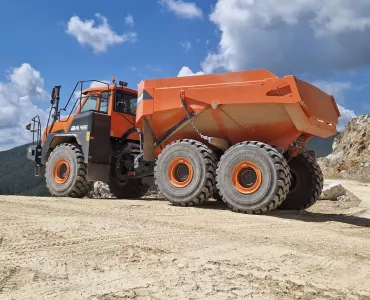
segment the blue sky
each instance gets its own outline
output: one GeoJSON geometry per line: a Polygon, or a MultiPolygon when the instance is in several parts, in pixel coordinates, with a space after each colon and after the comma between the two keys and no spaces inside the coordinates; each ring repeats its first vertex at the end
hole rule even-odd
{"type": "Polygon", "coordinates": [[[366,0],[351,1],[345,0],[304,0],[277,1],[269,0],[200,0],[196,1],[164,0],[126,0],[119,3],[104,3],[92,0],[87,5],[81,2],[73,1],[20,0],[16,1],[3,1],[0,22],[0,35],[2,39],[0,51],[0,151],[29,141],[30,136],[22,129],[34,112],[45,115],[49,107],[48,95],[54,85],[62,85],[62,99],[68,98],[77,80],[92,79],[109,80],[112,76],[128,82],[130,87],[135,89],[141,79],[190,75],[197,72],[206,73],[266,68],[280,76],[292,74],[316,84],[329,93],[333,93],[341,107],[343,115],[341,126],[353,117],[370,111],[369,93],[370,89],[370,3],[366,0]]]}
{"type": "MultiPolygon", "coordinates": [[[[169,12],[156,1],[131,0],[123,1],[125,5],[102,5],[100,1],[89,1],[89,5],[78,4],[74,1],[64,1],[57,4],[45,0],[31,1],[20,0],[16,2],[8,1],[2,6],[2,10],[7,12],[0,21],[0,35],[4,37],[0,53],[0,70],[6,70],[11,67],[15,67],[27,62],[40,72],[45,81],[45,86],[48,91],[55,84],[62,84],[64,93],[70,92],[69,88],[78,80],[90,78],[109,79],[113,76],[128,81],[130,86],[135,88],[142,78],[165,76],[176,76],[185,62],[192,67],[199,67],[199,63],[207,54],[209,47],[205,42],[212,39],[214,47],[217,43],[215,26],[205,20],[181,19],[174,14],[169,12]],[[98,13],[107,18],[109,25],[113,31],[120,35],[129,32],[134,32],[138,35],[136,42],[127,42],[110,46],[106,52],[95,53],[89,45],[81,46],[76,38],[66,33],[68,22],[72,16],[77,16],[84,21],[92,19],[96,22],[95,27],[102,22],[94,15],[98,13]],[[132,14],[135,24],[131,27],[125,23],[126,14],[132,14]],[[191,42],[192,47],[188,52],[180,44],[187,41],[191,42]]],[[[201,8],[209,11],[208,4],[201,8]]]]}

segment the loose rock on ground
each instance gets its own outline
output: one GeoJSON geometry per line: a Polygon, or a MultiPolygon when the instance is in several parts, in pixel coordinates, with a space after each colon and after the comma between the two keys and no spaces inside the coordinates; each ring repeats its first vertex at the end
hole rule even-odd
{"type": "MultiPolygon", "coordinates": [[[[331,183],[333,184],[325,185],[324,186],[320,199],[325,200],[330,200],[335,201],[340,199],[338,198],[345,196],[347,192],[345,188],[340,184],[338,183],[331,183]]],[[[344,199],[343,197],[342,200],[344,199]]]]}

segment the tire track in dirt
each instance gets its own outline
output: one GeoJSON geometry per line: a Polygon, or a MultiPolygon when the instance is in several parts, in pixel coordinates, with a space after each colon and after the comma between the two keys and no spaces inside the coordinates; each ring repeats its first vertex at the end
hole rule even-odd
{"type": "Polygon", "coordinates": [[[46,198],[30,203],[23,197],[0,197],[0,212],[4,226],[0,230],[0,282],[3,282],[0,299],[122,299],[187,299],[191,298],[218,299],[307,299],[370,299],[370,263],[370,231],[366,226],[369,221],[365,214],[337,216],[337,212],[343,213],[343,207],[326,207],[324,202],[318,204],[319,210],[305,213],[280,213],[263,216],[241,215],[224,210],[217,204],[194,208],[175,208],[162,201],[141,202],[135,206],[134,201],[86,201],[71,199],[57,200],[46,198]],[[11,270],[18,270],[10,277],[11,270]]]}

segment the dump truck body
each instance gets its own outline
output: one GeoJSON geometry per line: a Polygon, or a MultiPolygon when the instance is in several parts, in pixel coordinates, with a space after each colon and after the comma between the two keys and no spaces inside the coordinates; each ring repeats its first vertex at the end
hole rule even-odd
{"type": "MultiPolygon", "coordinates": [[[[142,127],[142,121],[145,117],[150,123],[157,141],[159,141],[180,122],[188,117],[181,101],[184,100],[189,113],[193,113],[192,121],[199,131],[206,136],[219,138],[231,145],[247,140],[260,141],[287,150],[300,136],[305,144],[311,136],[326,138],[337,133],[336,128],[340,114],[333,97],[325,93],[316,87],[293,76],[288,76],[280,78],[265,70],[249,71],[153,80],[142,81],[139,86],[137,113],[137,124],[142,127]]],[[[174,140],[185,138],[200,139],[199,134],[195,131],[191,122],[185,122],[178,128],[160,145],[164,146],[174,140]]],[[[156,147],[156,154],[161,151],[156,147]]]]}

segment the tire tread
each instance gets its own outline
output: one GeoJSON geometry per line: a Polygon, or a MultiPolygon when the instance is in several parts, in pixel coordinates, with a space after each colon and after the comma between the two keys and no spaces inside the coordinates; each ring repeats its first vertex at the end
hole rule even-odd
{"type": "Polygon", "coordinates": [[[227,205],[231,209],[236,212],[250,214],[260,214],[265,213],[274,209],[278,207],[282,203],[289,191],[291,177],[289,168],[288,164],[286,160],[280,152],[271,146],[267,144],[261,142],[255,141],[245,141],[236,144],[232,146],[222,155],[220,160],[218,164],[216,180],[216,186],[222,199],[227,205]],[[274,196],[272,197],[270,202],[263,207],[259,209],[250,209],[243,210],[239,209],[228,202],[226,198],[222,193],[220,187],[219,181],[218,179],[220,175],[220,166],[223,159],[229,152],[239,147],[242,147],[246,145],[250,145],[258,147],[265,150],[274,163],[275,169],[277,173],[277,185],[274,192],[274,196]]]}
{"type": "Polygon", "coordinates": [[[320,196],[322,192],[324,183],[324,177],[320,167],[314,158],[310,156],[305,152],[296,157],[300,159],[302,164],[306,164],[308,171],[312,173],[312,177],[311,187],[313,187],[310,192],[310,197],[307,199],[298,199],[295,203],[287,202],[283,202],[280,207],[281,209],[304,210],[310,207],[316,203],[320,196]]]}
{"type": "MultiPolygon", "coordinates": [[[[176,144],[186,144],[194,146],[199,152],[202,155],[205,162],[206,170],[205,176],[206,180],[205,183],[200,192],[195,198],[187,201],[181,202],[175,202],[169,199],[167,200],[174,205],[179,206],[193,206],[202,204],[208,201],[213,195],[215,185],[215,181],[217,165],[217,159],[213,151],[204,144],[198,141],[190,139],[181,139],[172,142],[166,146],[163,150],[159,155],[157,161],[160,159],[166,149],[168,149],[176,144]]],[[[155,175],[155,185],[159,186],[158,178],[155,175]]],[[[156,162],[154,173],[158,172],[158,166],[156,162]]]]}
{"type": "MultiPolygon", "coordinates": [[[[49,160],[54,151],[63,147],[66,147],[72,150],[77,161],[77,178],[71,191],[65,195],[65,197],[80,198],[84,197],[91,191],[91,187],[90,183],[86,180],[87,172],[87,165],[84,161],[84,156],[82,150],[78,145],[70,143],[63,143],[56,146],[53,151],[50,155],[49,160]]],[[[51,187],[46,180],[47,187],[52,196],[57,196],[53,192],[51,187]]],[[[46,163],[46,168],[48,165],[49,159],[46,163]]]]}

